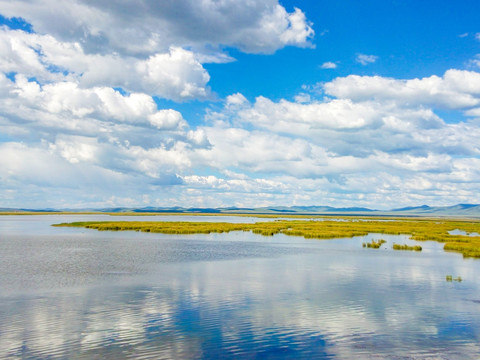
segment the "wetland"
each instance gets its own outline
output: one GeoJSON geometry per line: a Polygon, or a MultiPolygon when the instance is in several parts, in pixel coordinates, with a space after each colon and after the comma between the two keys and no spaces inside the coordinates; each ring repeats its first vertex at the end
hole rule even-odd
{"type": "MultiPolygon", "coordinates": [[[[404,234],[417,241],[436,241],[445,244],[444,249],[461,253],[465,257],[475,257],[480,258],[480,221],[471,220],[425,219],[392,219],[388,222],[383,219],[363,217],[350,218],[320,218],[308,220],[292,216],[289,220],[263,221],[252,223],[205,222],[197,221],[182,222],[122,221],[79,222],[55,224],[54,226],[81,227],[103,231],[126,231],[130,230],[155,233],[176,234],[227,233],[233,231],[250,231],[255,234],[270,236],[281,233],[286,235],[303,237],[307,239],[324,239],[349,238],[356,236],[365,236],[371,233],[377,233],[397,235],[404,234]]],[[[421,245],[411,248],[407,245],[398,245],[393,248],[399,250],[410,250],[421,251],[421,245]]],[[[370,243],[366,247],[379,248],[382,244],[370,243]]]]}
{"type": "Polygon", "coordinates": [[[480,262],[477,258],[479,225],[475,220],[443,219],[410,219],[346,218],[289,218],[225,216],[115,216],[86,214],[82,215],[0,216],[0,358],[15,359],[115,358],[120,359],[155,358],[276,358],[335,359],[360,358],[477,359],[480,353],[480,262]],[[422,251],[393,251],[393,244],[422,247],[422,251]],[[378,249],[363,247],[364,243],[382,243],[378,249]]]}

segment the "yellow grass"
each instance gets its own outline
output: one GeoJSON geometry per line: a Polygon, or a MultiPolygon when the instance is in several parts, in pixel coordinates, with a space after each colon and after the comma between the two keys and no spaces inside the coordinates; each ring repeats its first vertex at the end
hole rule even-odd
{"type": "Polygon", "coordinates": [[[393,250],[398,250],[415,251],[422,251],[422,247],[417,245],[411,246],[410,246],[406,244],[401,245],[399,244],[393,244],[393,250]]]}
{"type": "Polygon", "coordinates": [[[413,218],[384,221],[377,218],[348,218],[338,221],[327,219],[323,221],[317,221],[301,219],[287,220],[280,220],[268,222],[258,222],[253,224],[241,223],[209,222],[178,222],[126,221],[80,222],[65,224],[58,224],[54,226],[64,226],[83,227],[103,231],[110,230],[117,231],[130,230],[155,233],[174,234],[220,233],[234,231],[250,231],[256,234],[268,236],[280,233],[292,236],[301,236],[308,239],[324,239],[347,238],[355,236],[364,236],[370,233],[392,234],[397,235],[401,234],[410,235],[411,239],[421,241],[431,240],[445,243],[444,249],[460,253],[465,257],[475,257],[480,258],[480,236],[450,235],[448,231],[459,229],[469,233],[480,233],[480,221],[468,220],[424,219],[413,218]]]}
{"type": "Polygon", "coordinates": [[[370,243],[364,243],[361,245],[365,248],[369,248],[378,249],[380,248],[382,244],[386,243],[387,242],[383,239],[379,239],[381,240],[375,241],[373,238],[370,243]]]}

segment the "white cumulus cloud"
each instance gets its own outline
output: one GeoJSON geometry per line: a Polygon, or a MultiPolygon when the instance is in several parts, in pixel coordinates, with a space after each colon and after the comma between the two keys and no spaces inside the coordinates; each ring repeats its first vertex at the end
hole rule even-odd
{"type": "Polygon", "coordinates": [[[34,77],[41,83],[69,81],[75,81],[83,88],[99,86],[119,87],[131,92],[143,92],[165,98],[180,101],[198,98],[203,99],[209,96],[209,90],[207,86],[210,76],[197,59],[193,52],[177,47],[170,47],[165,53],[156,53],[144,59],[140,59],[128,56],[121,56],[114,54],[86,54],[78,42],[65,42],[56,40],[50,35],[30,34],[22,31],[3,28],[0,32],[0,71],[7,73],[17,73],[30,77],[34,77]]]}
{"type": "Polygon", "coordinates": [[[172,45],[182,47],[193,47],[197,49],[204,49],[208,47],[234,46],[246,52],[261,53],[270,53],[289,45],[304,47],[310,45],[314,32],[304,13],[299,8],[290,13],[275,0],[253,0],[246,2],[232,0],[216,1],[212,0],[200,1],[183,0],[169,1],[158,1],[140,0],[136,2],[72,0],[58,2],[53,0],[15,1],[1,0],[0,4],[1,14],[7,17],[21,17],[33,25],[34,31],[43,34],[49,34],[62,41],[70,42],[75,41],[79,42],[86,52],[99,54],[110,52],[126,55],[141,56],[157,53],[165,53],[172,45]]]}
{"type": "Polygon", "coordinates": [[[351,99],[355,101],[364,101],[368,100],[387,101],[410,106],[424,105],[455,109],[472,107],[478,105],[480,101],[480,73],[453,69],[448,71],[441,77],[435,75],[420,79],[402,80],[377,76],[364,76],[352,75],[336,79],[324,85],[325,93],[336,97],[351,99]]]}

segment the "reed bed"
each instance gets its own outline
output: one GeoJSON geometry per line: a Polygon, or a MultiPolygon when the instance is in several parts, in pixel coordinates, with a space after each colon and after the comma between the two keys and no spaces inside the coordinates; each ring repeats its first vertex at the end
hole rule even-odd
{"type": "Polygon", "coordinates": [[[410,246],[406,244],[401,245],[399,244],[393,244],[393,250],[397,250],[412,251],[422,251],[422,247],[418,245],[410,246]]]}
{"type": "Polygon", "coordinates": [[[402,234],[409,235],[411,239],[419,241],[433,241],[445,243],[444,250],[461,253],[465,257],[471,257],[480,258],[480,236],[450,235],[449,231],[459,229],[469,233],[480,233],[480,221],[468,220],[459,220],[404,218],[391,221],[383,221],[377,218],[362,218],[363,221],[350,217],[338,222],[338,218],[319,221],[299,219],[252,223],[196,222],[165,222],[125,221],[81,222],[58,224],[53,226],[65,226],[82,227],[104,231],[121,231],[128,230],[169,234],[223,233],[233,231],[248,231],[265,236],[271,236],[280,233],[291,236],[301,236],[308,239],[323,239],[350,238],[356,236],[363,236],[373,233],[398,235],[402,234]]]}
{"type": "Polygon", "coordinates": [[[387,242],[383,239],[379,239],[378,241],[375,241],[373,238],[370,243],[362,243],[362,246],[365,248],[371,248],[376,249],[380,248],[382,244],[386,243],[387,242]]]}

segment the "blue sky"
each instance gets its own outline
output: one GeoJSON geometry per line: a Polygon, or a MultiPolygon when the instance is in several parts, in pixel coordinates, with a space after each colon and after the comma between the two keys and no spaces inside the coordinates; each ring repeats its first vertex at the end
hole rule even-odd
{"type": "Polygon", "coordinates": [[[428,204],[480,203],[480,28],[477,23],[480,4],[476,1],[281,1],[273,0],[177,1],[97,2],[71,0],[59,3],[52,0],[20,1],[0,1],[0,207],[41,207],[176,206],[194,207],[300,205],[363,206],[382,209],[428,204]]]}
{"type": "Polygon", "coordinates": [[[272,56],[244,54],[231,49],[230,53],[239,61],[221,65],[211,64],[206,67],[212,76],[211,84],[220,95],[225,96],[237,91],[254,97],[260,94],[273,98],[293,97],[300,90],[302,85],[331,80],[336,77],[353,74],[364,75],[376,75],[408,79],[442,74],[447,70],[453,68],[463,68],[479,53],[480,43],[475,41],[475,35],[478,30],[478,12],[480,5],[475,0],[458,3],[447,1],[323,1],[281,2],[291,11],[295,6],[301,8],[313,25],[316,34],[313,42],[315,49],[304,49],[293,47],[287,47],[278,51],[272,56]],[[364,66],[356,61],[356,54],[375,54],[379,59],[370,66],[364,66]],[[331,71],[323,71],[319,65],[330,61],[338,64],[337,68],[331,71]],[[223,81],[230,74],[239,72],[242,74],[232,82],[223,81]],[[463,38],[458,37],[465,34],[469,34],[463,38]]]}

